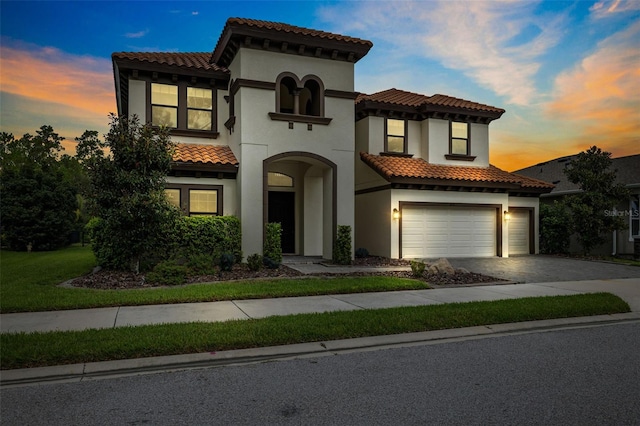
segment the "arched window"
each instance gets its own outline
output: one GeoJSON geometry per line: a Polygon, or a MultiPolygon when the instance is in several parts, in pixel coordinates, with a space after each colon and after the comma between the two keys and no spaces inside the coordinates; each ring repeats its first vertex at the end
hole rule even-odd
{"type": "Polygon", "coordinates": [[[291,114],[295,113],[295,101],[297,89],[296,81],[291,77],[286,76],[280,80],[279,89],[279,108],[278,112],[291,114]]]}
{"type": "Polygon", "coordinates": [[[321,85],[315,78],[311,78],[304,82],[304,86],[300,94],[300,112],[305,115],[318,116],[323,116],[322,103],[321,85]]]}
{"type": "Polygon", "coordinates": [[[290,176],[282,173],[276,172],[268,172],[268,186],[285,187],[294,187],[293,178],[290,176]]]}

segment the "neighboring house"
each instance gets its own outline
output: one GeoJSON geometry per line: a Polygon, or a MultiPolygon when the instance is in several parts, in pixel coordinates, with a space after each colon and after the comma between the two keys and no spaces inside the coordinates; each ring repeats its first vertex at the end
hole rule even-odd
{"type": "Polygon", "coordinates": [[[551,184],[511,174],[489,165],[488,122],[500,117],[505,110],[440,95],[430,97],[392,89],[372,95],[354,93],[354,64],[369,52],[371,41],[278,23],[230,17],[212,53],[113,53],[118,114],[139,116],[145,122],[172,127],[172,139],[178,143],[171,172],[167,179],[167,195],[188,215],[237,215],[242,223],[242,248],[245,255],[261,253],[266,222],[280,222],[283,228],[282,245],[284,253],[331,258],[338,225],[349,225],[354,231],[354,247],[365,247],[373,254],[391,257],[492,256],[537,252],[538,196],[553,189],[551,184]],[[505,211],[511,211],[512,221],[505,221],[505,211]],[[399,219],[392,219],[393,208],[398,210],[399,219]]]}
{"type": "MultiPolygon", "coordinates": [[[[593,250],[593,254],[608,255],[628,255],[634,253],[634,238],[640,238],[640,154],[622,157],[612,158],[611,168],[616,171],[616,183],[625,185],[631,194],[629,199],[620,200],[618,204],[602,214],[614,214],[624,217],[627,222],[627,228],[615,231],[608,235],[605,243],[593,250]]],[[[581,192],[577,185],[570,182],[564,173],[565,169],[570,166],[572,160],[577,157],[577,154],[540,163],[514,172],[522,175],[551,182],[556,186],[550,193],[541,194],[541,203],[551,203],[555,200],[559,200],[566,196],[581,192]]],[[[575,252],[581,251],[576,238],[571,238],[570,251],[575,252]]]]}

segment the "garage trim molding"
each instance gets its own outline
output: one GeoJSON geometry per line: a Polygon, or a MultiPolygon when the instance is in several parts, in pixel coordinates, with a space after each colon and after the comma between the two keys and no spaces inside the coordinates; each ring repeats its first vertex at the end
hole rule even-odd
{"type": "Polygon", "coordinates": [[[463,203],[422,202],[407,202],[399,201],[399,209],[401,213],[399,221],[399,233],[398,237],[399,247],[399,258],[403,259],[402,246],[402,222],[404,214],[403,209],[405,207],[456,207],[471,208],[475,207],[480,208],[492,208],[495,210],[496,224],[496,242],[497,256],[502,257],[503,246],[502,245],[502,232],[503,234],[502,221],[501,204],[485,204],[463,203]]]}

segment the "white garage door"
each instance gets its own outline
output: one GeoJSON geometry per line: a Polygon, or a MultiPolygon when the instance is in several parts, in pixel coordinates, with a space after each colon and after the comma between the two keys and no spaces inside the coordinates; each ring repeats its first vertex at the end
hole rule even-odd
{"type": "Polygon", "coordinates": [[[443,207],[405,206],[402,210],[402,258],[464,257],[481,257],[496,256],[496,210],[492,208],[466,207],[443,207]]]}
{"type": "Polygon", "coordinates": [[[529,210],[511,210],[511,217],[508,224],[508,229],[509,255],[530,254],[529,246],[530,244],[529,235],[529,210]]]}

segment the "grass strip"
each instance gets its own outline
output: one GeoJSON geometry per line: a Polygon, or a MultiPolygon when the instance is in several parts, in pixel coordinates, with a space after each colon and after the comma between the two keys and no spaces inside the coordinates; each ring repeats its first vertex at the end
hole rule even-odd
{"type": "Polygon", "coordinates": [[[61,288],[53,286],[32,288],[34,292],[26,293],[22,290],[11,293],[7,290],[0,301],[2,313],[43,311],[118,306],[129,306],[157,304],[207,302],[229,300],[252,299],[356,293],[427,289],[431,287],[423,281],[382,276],[361,277],[305,278],[298,279],[260,280],[241,282],[220,282],[204,284],[193,284],[185,286],[128,290],[102,290],[61,288]]]}
{"type": "Polygon", "coordinates": [[[355,293],[426,289],[431,287],[423,281],[381,276],[285,279],[279,280],[253,280],[245,282],[221,282],[172,287],[125,290],[101,290],[57,287],[58,283],[89,273],[95,264],[95,258],[90,247],[74,246],[54,252],[0,252],[0,313],[27,312],[119,306],[130,306],[154,304],[185,303],[230,300],[355,293]]]}
{"type": "Polygon", "coordinates": [[[0,334],[0,357],[2,369],[10,369],[168,355],[217,351],[278,345],[455,328],[503,323],[630,312],[628,304],[618,297],[608,293],[597,293],[566,296],[542,297],[384,309],[278,316],[252,320],[238,320],[219,323],[196,323],[156,325],[70,332],[0,334]]]}

